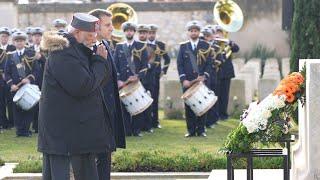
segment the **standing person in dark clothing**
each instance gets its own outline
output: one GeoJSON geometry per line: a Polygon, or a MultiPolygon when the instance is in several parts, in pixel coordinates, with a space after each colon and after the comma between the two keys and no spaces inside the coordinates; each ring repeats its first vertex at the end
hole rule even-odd
{"type": "MultiPolygon", "coordinates": [[[[106,62],[109,67],[111,74],[111,78],[109,82],[103,87],[104,99],[110,111],[111,123],[112,121],[113,136],[116,146],[115,148],[125,148],[126,146],[125,138],[124,123],[119,95],[118,87],[117,82],[117,74],[115,64],[113,58],[112,51],[108,41],[106,41],[111,39],[113,28],[111,19],[113,15],[109,11],[101,9],[95,9],[88,13],[98,18],[99,18],[99,28],[97,36],[97,42],[94,47],[94,51],[96,51],[99,44],[103,44],[107,51],[107,57],[106,62]]],[[[105,151],[97,154],[97,165],[99,180],[110,180],[111,164],[111,159],[112,151],[115,151],[117,149],[113,149],[110,151],[105,151]]]]}
{"type": "Polygon", "coordinates": [[[40,101],[38,150],[43,153],[43,180],[63,180],[70,179],[69,171],[71,163],[73,170],[75,179],[88,180],[99,180],[95,159],[98,152],[110,151],[116,147],[113,139],[112,124],[109,110],[104,100],[102,87],[110,80],[110,72],[106,63],[107,53],[104,45],[98,45],[95,55],[91,49],[95,45],[99,19],[93,16],[83,13],[75,13],[67,34],[64,36],[59,35],[55,32],[48,33],[43,36],[42,49],[49,51],[47,62],[45,67],[42,91],[42,96],[40,101]]]}
{"type": "MultiPolygon", "coordinates": [[[[25,48],[27,36],[24,32],[19,32],[19,31],[13,34],[13,39],[17,50],[9,55],[5,65],[5,77],[7,85],[10,87],[11,95],[11,99],[13,98],[21,86],[25,84],[37,84],[38,79],[40,70],[37,62],[34,57],[36,52],[32,49],[25,48]]],[[[21,136],[26,137],[30,137],[32,133],[29,129],[33,119],[34,111],[34,107],[29,110],[24,110],[20,108],[17,104],[13,103],[13,116],[14,122],[16,129],[16,134],[19,138],[21,136]]]]}

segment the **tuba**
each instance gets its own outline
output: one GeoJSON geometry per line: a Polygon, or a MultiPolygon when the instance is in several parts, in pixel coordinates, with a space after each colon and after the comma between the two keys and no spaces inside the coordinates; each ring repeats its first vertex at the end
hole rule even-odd
{"type": "Polygon", "coordinates": [[[213,9],[213,12],[214,18],[218,24],[219,25],[223,28],[225,32],[224,37],[225,35],[225,39],[215,39],[219,42],[222,51],[226,52],[226,55],[228,59],[232,54],[231,47],[227,44],[229,43],[228,36],[228,32],[236,32],[240,30],[243,25],[244,19],[244,17],[241,8],[234,1],[230,0],[219,0],[215,5],[213,9]]]}
{"type": "Polygon", "coordinates": [[[112,33],[112,40],[119,42],[123,40],[124,36],[124,34],[121,28],[122,24],[125,22],[131,22],[136,24],[138,23],[138,19],[137,14],[133,8],[127,4],[123,3],[114,3],[107,8],[107,10],[111,12],[113,16],[112,17],[112,21],[114,28],[113,32],[112,33]]]}

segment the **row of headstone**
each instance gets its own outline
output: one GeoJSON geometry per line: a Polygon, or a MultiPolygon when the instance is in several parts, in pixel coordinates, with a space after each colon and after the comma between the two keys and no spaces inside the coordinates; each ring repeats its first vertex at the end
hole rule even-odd
{"type": "Polygon", "coordinates": [[[278,85],[281,79],[281,75],[280,73],[278,60],[274,58],[270,58],[272,59],[267,59],[265,63],[263,77],[259,80],[258,87],[258,96],[259,100],[261,100],[268,96],[268,95],[274,91],[274,90],[278,85]]]}

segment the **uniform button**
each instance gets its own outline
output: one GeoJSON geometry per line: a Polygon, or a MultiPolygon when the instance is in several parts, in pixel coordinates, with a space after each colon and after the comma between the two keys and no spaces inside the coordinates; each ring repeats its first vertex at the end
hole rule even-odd
{"type": "Polygon", "coordinates": [[[126,71],[129,72],[129,70],[126,71]]]}

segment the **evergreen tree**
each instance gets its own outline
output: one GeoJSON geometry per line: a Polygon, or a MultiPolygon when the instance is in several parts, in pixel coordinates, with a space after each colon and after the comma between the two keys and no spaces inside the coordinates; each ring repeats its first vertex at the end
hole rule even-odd
{"type": "Polygon", "coordinates": [[[294,12],[292,28],[291,37],[291,59],[290,65],[291,71],[298,71],[299,59],[313,59],[320,58],[320,0],[294,0],[294,12]]]}

